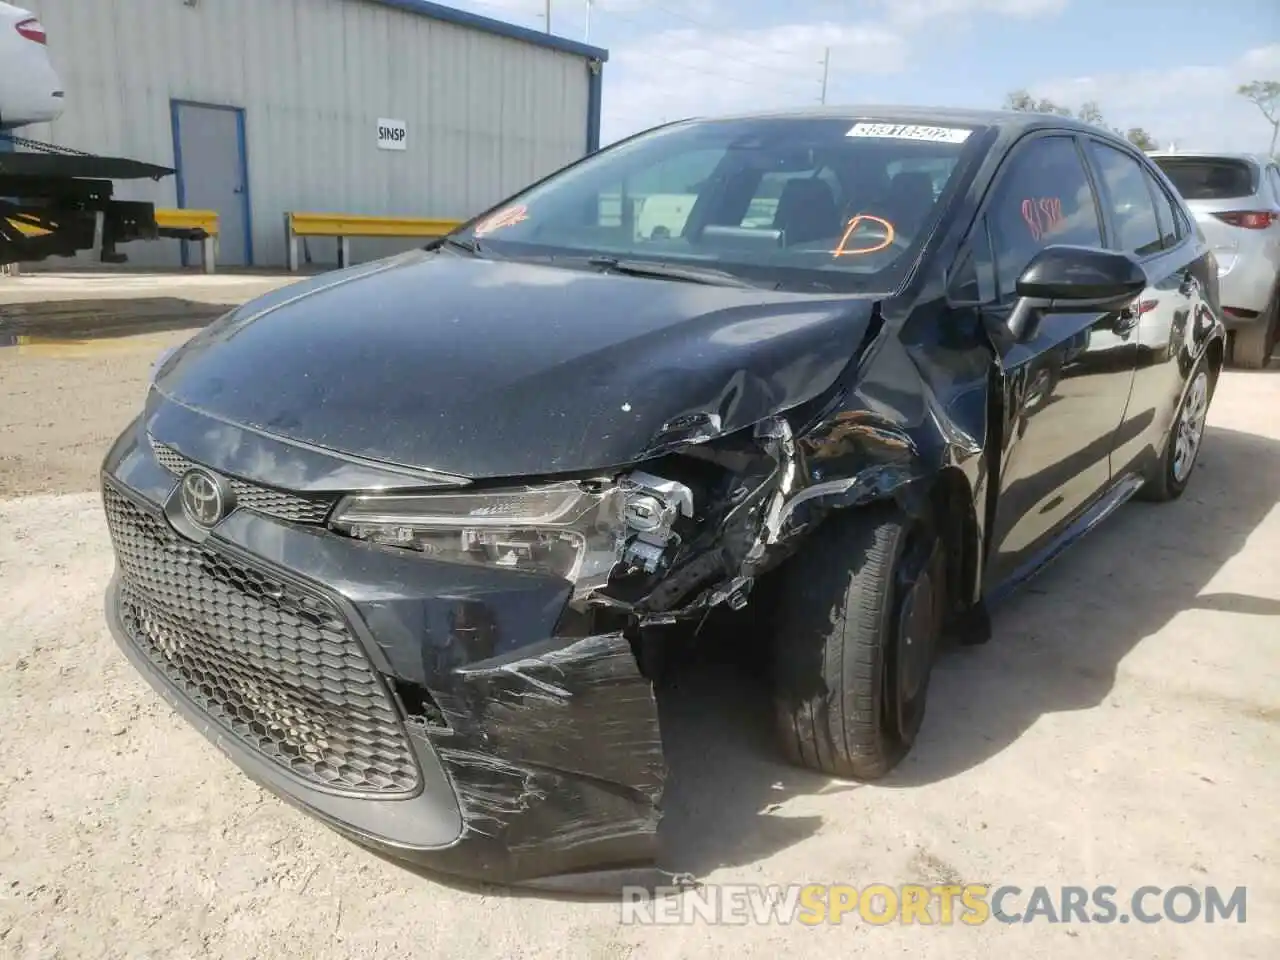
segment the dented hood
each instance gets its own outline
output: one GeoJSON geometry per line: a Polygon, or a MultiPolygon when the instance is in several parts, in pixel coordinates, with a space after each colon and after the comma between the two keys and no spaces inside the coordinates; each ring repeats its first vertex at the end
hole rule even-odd
{"type": "Polygon", "coordinates": [[[730,432],[810,399],[827,389],[845,368],[865,333],[873,301],[628,277],[542,265],[419,251],[295,284],[253,301],[206,329],[161,366],[156,384],[165,396],[213,416],[285,438],[351,454],[476,478],[593,470],[633,463],[687,433],[730,432]]]}

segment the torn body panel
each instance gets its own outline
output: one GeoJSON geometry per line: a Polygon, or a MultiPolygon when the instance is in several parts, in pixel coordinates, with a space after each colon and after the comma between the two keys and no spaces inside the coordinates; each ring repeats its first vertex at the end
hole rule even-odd
{"type": "Polygon", "coordinates": [[[898,335],[870,337],[829,392],[809,403],[769,417],[735,436],[698,440],[645,467],[660,476],[683,457],[718,465],[725,475],[721,482],[694,488],[700,525],[665,562],[662,576],[637,593],[618,589],[618,578],[591,599],[635,612],[644,626],[702,617],[708,608],[723,603],[742,606],[755,580],[782,562],[829,513],[890,497],[915,517],[927,517],[941,510],[949,514],[940,521],[964,532],[966,559],[957,582],[965,585],[960,607],[976,599],[988,466],[986,452],[993,351],[976,324],[966,337],[951,329],[948,342],[905,344],[898,335]],[[940,477],[950,477],[945,505],[939,503],[940,477]]]}
{"type": "Polygon", "coordinates": [[[656,704],[650,682],[641,675],[627,639],[620,632],[567,641],[554,640],[514,654],[459,667],[437,682],[431,691],[444,721],[425,730],[454,786],[462,816],[462,835],[453,850],[441,852],[433,866],[469,876],[514,878],[524,882],[583,871],[630,870],[651,867],[657,856],[657,833],[665,772],[656,704]]]}

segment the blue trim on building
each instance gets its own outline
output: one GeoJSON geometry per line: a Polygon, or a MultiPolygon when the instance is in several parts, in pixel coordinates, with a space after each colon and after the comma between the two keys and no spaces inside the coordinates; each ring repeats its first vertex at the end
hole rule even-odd
{"type": "Polygon", "coordinates": [[[561,37],[439,4],[428,0],[366,0],[376,3],[503,37],[519,40],[550,49],[568,53],[603,62],[609,58],[607,50],[561,37]]]}
{"type": "MultiPolygon", "coordinates": [[[[182,209],[185,205],[185,191],[181,150],[180,121],[179,110],[181,102],[177,100],[171,99],[170,104],[174,167],[175,173],[175,193],[176,207],[182,209]]],[[[179,243],[180,261],[182,267],[189,267],[187,242],[179,243]]]]}
{"type": "Polygon", "coordinates": [[[588,97],[586,143],[587,154],[596,152],[600,147],[603,74],[603,61],[587,63],[588,75],[588,97]]]}
{"type": "Polygon", "coordinates": [[[235,108],[237,112],[237,127],[240,169],[243,188],[242,193],[242,202],[244,210],[245,236],[245,266],[252,266],[254,262],[253,234],[252,225],[252,209],[247,147],[246,112],[244,108],[235,108]]]}

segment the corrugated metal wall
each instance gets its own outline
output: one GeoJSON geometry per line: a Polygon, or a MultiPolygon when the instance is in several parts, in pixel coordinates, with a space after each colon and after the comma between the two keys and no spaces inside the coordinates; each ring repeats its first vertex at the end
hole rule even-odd
{"type": "MultiPolygon", "coordinates": [[[[56,123],[23,128],[22,135],[78,149],[173,165],[172,99],[245,108],[254,258],[257,265],[282,265],[285,259],[282,213],[290,210],[464,218],[585,153],[589,75],[583,58],[360,0],[200,0],[191,7],[182,0],[22,0],[45,22],[51,53],[68,93],[66,111],[56,123]],[[377,118],[397,118],[407,123],[409,148],[401,153],[375,148],[377,118]]],[[[118,184],[117,196],[176,206],[175,177],[156,184],[118,184]]],[[[176,243],[130,244],[130,262],[158,265],[177,261],[176,243]]],[[[376,241],[355,241],[355,257],[362,260],[386,251],[376,241]]]]}

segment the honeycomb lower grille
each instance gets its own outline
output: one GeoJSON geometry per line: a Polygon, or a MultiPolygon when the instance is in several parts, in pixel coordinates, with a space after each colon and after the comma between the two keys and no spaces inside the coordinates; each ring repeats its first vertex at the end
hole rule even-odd
{"type": "Polygon", "coordinates": [[[395,707],[340,611],[330,601],[177,536],[165,523],[107,485],[103,497],[121,579],[121,612],[125,629],[136,646],[176,688],[240,740],[305,781],[339,791],[389,796],[409,794],[419,787],[419,771],[395,707]]]}
{"type": "MultiPolygon", "coordinates": [[[[237,507],[296,523],[311,524],[323,524],[333,504],[332,497],[304,496],[256,484],[236,478],[227,478],[235,494],[235,503],[237,507]]],[[[197,464],[172,448],[151,439],[152,450],[159,464],[175,476],[180,476],[197,464]]]]}

